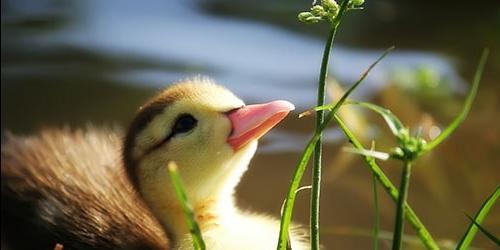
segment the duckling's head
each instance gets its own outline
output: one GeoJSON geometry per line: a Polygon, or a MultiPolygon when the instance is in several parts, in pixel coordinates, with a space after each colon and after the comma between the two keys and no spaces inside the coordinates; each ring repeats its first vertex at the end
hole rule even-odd
{"type": "Polygon", "coordinates": [[[126,168],[131,179],[137,189],[156,214],[163,214],[177,204],[167,171],[167,164],[173,160],[178,166],[188,197],[194,206],[218,199],[231,199],[234,188],[245,170],[257,147],[257,140],[281,120],[293,109],[293,105],[285,101],[278,101],[262,104],[245,106],[244,102],[228,90],[205,79],[199,78],[172,85],[143,105],[133,121],[126,136],[123,154],[126,168]]]}

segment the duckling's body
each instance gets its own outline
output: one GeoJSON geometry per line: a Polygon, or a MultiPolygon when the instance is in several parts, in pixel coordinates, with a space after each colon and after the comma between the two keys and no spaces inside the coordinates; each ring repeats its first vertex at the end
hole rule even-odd
{"type": "Polygon", "coordinates": [[[89,127],[82,130],[61,129],[57,130],[43,130],[37,136],[19,137],[8,135],[1,151],[2,195],[2,229],[6,229],[7,238],[20,238],[8,242],[12,249],[52,249],[58,242],[68,249],[82,248],[91,249],[167,249],[168,241],[163,229],[130,184],[122,166],[120,153],[122,133],[117,129],[110,129],[89,127]]]}
{"type": "MultiPolygon", "coordinates": [[[[275,249],[277,245],[277,240],[279,232],[279,221],[274,217],[253,212],[235,211],[235,213],[230,215],[224,215],[224,220],[219,220],[217,225],[211,225],[203,230],[203,237],[207,245],[207,249],[217,249],[221,250],[228,249],[254,250],[259,249],[275,249]]],[[[305,231],[298,227],[292,227],[290,235],[294,236],[291,242],[292,249],[309,249],[309,246],[306,244],[307,238],[305,231]]],[[[190,240],[190,236],[186,236],[179,246],[179,249],[192,249],[192,244],[190,240]]]]}
{"type": "MultiPolygon", "coordinates": [[[[294,106],[284,101],[277,101],[265,104],[245,106],[243,102],[227,90],[204,79],[194,79],[168,88],[141,107],[125,136],[117,129],[98,129],[91,127],[81,130],[46,130],[33,137],[8,136],[2,147],[2,227],[22,228],[24,221],[48,233],[46,245],[52,247],[59,242],[67,248],[130,249],[192,249],[191,237],[181,210],[172,188],[166,168],[169,161],[175,161],[177,165],[208,249],[272,249],[276,247],[279,229],[279,221],[269,216],[242,211],[236,207],[233,196],[234,190],[247,167],[257,148],[257,140],[284,117],[294,106]],[[29,214],[20,213],[19,206],[29,214]],[[4,218],[8,218],[9,224],[4,224],[4,218]]],[[[292,229],[290,233],[292,249],[306,249],[304,233],[299,229],[292,229]]]]}

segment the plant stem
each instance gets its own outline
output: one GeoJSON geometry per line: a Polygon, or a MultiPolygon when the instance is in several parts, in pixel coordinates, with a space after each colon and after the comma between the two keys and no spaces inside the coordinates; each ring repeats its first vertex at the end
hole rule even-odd
{"type": "MultiPolygon", "coordinates": [[[[310,226],[310,230],[311,234],[310,238],[311,244],[311,249],[315,250],[319,249],[319,218],[320,206],[321,172],[322,150],[322,133],[320,129],[325,117],[324,111],[318,111],[316,115],[316,133],[319,133],[319,138],[316,143],[314,153],[314,157],[312,177],[312,185],[310,226]]],[[[333,43],[337,28],[335,25],[331,30],[326,43],[323,55],[318,89],[317,106],[322,106],[325,102],[325,94],[326,82],[328,71],[329,56],[333,43]]]]}
{"type": "Polygon", "coordinates": [[[402,238],[404,231],[404,220],[405,204],[407,199],[408,193],[409,181],[411,173],[411,162],[406,160],[404,163],[403,169],[401,177],[399,193],[400,194],[397,201],[397,207],[395,223],[393,240],[392,249],[397,250],[401,249],[402,243],[402,238]]]}
{"type": "Polygon", "coordinates": [[[288,230],[293,213],[293,209],[297,191],[308,162],[313,153],[316,143],[319,138],[319,132],[323,131],[334,118],[337,111],[345,102],[350,95],[363,81],[369,73],[393,48],[393,46],[385,51],[379,58],[368,67],[360,77],[342,96],[337,103],[330,107],[330,111],[325,119],[325,121],[321,126],[320,130],[315,132],[313,136],[309,141],[302,154],[294,172],[286,198],[283,207],[280,224],[280,230],[277,249],[283,250],[287,248],[288,236],[288,230]]]}
{"type": "MultiPolygon", "coordinates": [[[[321,128],[325,119],[324,111],[318,111],[316,115],[315,132],[319,137],[315,145],[312,175],[312,188],[310,212],[310,234],[311,250],[318,250],[320,246],[319,222],[320,206],[321,173],[322,149],[322,130],[321,128]]],[[[347,10],[347,7],[349,0],[344,0],[341,4],[338,14],[333,21],[323,54],[318,85],[317,106],[323,106],[325,103],[325,96],[326,82],[328,75],[328,67],[330,55],[337,29],[344,14],[347,10]]]]}
{"type": "MultiPolygon", "coordinates": [[[[406,218],[417,234],[426,248],[432,250],[439,249],[438,245],[433,239],[429,232],[420,220],[415,213],[407,203],[405,203],[405,214],[406,218]]],[[[366,165],[375,176],[381,185],[394,201],[397,201],[399,196],[399,192],[389,179],[383,172],[377,164],[372,157],[363,156],[366,165]]],[[[335,114],[335,119],[346,136],[354,147],[359,150],[366,150],[363,146],[350,130],[340,118],[335,114]]]]}
{"type": "Polygon", "coordinates": [[[374,219],[373,240],[373,248],[374,250],[378,250],[379,248],[379,238],[380,218],[380,214],[378,198],[377,184],[377,180],[375,174],[372,174],[373,193],[374,205],[374,219]]]}
{"type": "Polygon", "coordinates": [[[319,134],[315,133],[308,143],[301,156],[294,173],[283,208],[280,224],[280,230],[277,248],[279,250],[283,250],[287,249],[288,235],[288,230],[291,220],[293,213],[293,207],[296,196],[296,190],[298,190],[303,174],[311,156],[313,153],[315,144],[319,138],[319,134]]]}

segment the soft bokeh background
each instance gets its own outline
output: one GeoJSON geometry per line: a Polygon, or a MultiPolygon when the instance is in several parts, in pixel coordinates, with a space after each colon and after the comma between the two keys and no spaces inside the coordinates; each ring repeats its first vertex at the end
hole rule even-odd
{"type": "MultiPolygon", "coordinates": [[[[32,133],[41,127],[70,125],[76,127],[89,122],[100,124],[118,123],[125,126],[139,105],[148,97],[173,81],[197,75],[209,76],[235,92],[249,103],[285,98],[296,104],[298,112],[314,105],[318,71],[327,29],[326,25],[303,25],[296,20],[297,13],[310,7],[311,1],[217,0],[194,1],[42,0],[1,0],[1,120],[2,136],[7,129],[19,134],[32,133]]],[[[352,12],[344,19],[333,53],[329,91],[333,99],[342,88],[352,83],[369,64],[387,47],[396,44],[397,50],[375,69],[356,94],[356,99],[375,102],[389,108],[415,131],[421,126],[425,138],[433,137],[459,110],[483,48],[490,47],[491,53],[475,104],[467,120],[452,137],[435,151],[419,160],[414,168],[408,200],[435,238],[449,245],[460,238],[468,223],[464,213],[473,214],[500,181],[500,114],[498,110],[500,95],[500,5],[498,1],[411,1],[379,0],[366,2],[366,11],[352,12]]],[[[367,249],[371,247],[370,231],[373,223],[371,176],[357,156],[342,152],[338,149],[347,145],[341,133],[334,127],[327,132],[321,210],[321,242],[328,249],[367,249]]],[[[300,152],[311,134],[313,117],[298,119],[294,114],[264,138],[250,169],[238,189],[238,199],[241,206],[277,216],[300,152]]],[[[349,125],[368,143],[375,138],[379,150],[388,150],[394,143],[381,119],[357,109],[348,109],[343,114],[349,125]]],[[[380,188],[383,230],[391,231],[393,226],[394,204],[380,188]]],[[[309,191],[302,191],[296,204],[295,221],[308,225],[309,191]]],[[[485,227],[496,234],[500,233],[500,208],[497,204],[486,220],[485,227]]],[[[380,162],[395,184],[399,182],[399,165],[393,162],[380,162]]],[[[494,245],[479,233],[473,245],[483,249],[493,249],[494,245]]],[[[304,185],[309,184],[310,175],[304,177],[304,185]]],[[[414,234],[408,226],[407,233],[414,234]]]]}

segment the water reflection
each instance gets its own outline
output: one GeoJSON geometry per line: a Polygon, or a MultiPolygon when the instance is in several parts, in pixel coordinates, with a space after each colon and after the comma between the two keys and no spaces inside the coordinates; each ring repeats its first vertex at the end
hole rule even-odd
{"type": "MultiPolygon", "coordinates": [[[[10,38],[15,39],[16,47],[29,47],[41,50],[62,47],[69,47],[91,52],[114,61],[120,62],[131,59],[149,62],[148,66],[119,68],[108,74],[118,82],[146,86],[162,87],[169,82],[198,74],[210,76],[227,86],[250,101],[260,101],[286,97],[301,109],[309,107],[314,103],[316,79],[323,45],[323,41],[262,23],[238,20],[207,15],[196,8],[196,4],[190,1],[99,1],[95,1],[77,1],[72,3],[76,13],[65,13],[68,18],[67,24],[59,29],[50,32],[10,38]]],[[[414,51],[400,51],[392,54],[366,79],[366,85],[357,93],[361,95],[370,95],[389,81],[387,75],[394,66],[409,68],[422,65],[434,68],[453,82],[460,84],[461,80],[447,58],[435,53],[414,51]]],[[[336,46],[334,50],[335,60],[330,70],[341,83],[353,83],[366,67],[377,57],[381,50],[372,50],[348,48],[344,46],[336,46]]],[[[36,73],[41,68],[46,74],[57,69],[47,69],[42,65],[29,66],[20,64],[20,71],[25,70],[29,73],[36,73]]],[[[35,7],[41,12],[46,11],[44,7],[35,7]]]]}

